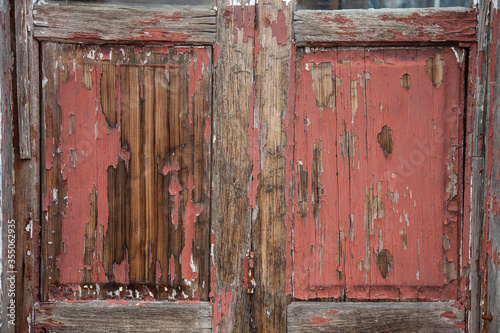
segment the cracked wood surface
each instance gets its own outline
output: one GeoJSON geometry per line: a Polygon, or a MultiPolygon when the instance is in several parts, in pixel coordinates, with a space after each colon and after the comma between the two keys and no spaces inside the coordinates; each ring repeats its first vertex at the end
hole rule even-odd
{"type": "Polygon", "coordinates": [[[295,41],[298,46],[327,43],[331,44],[350,43],[357,46],[361,43],[374,45],[382,43],[394,44],[407,42],[414,43],[453,42],[473,43],[476,39],[475,33],[476,19],[475,11],[467,8],[455,8],[448,10],[428,8],[424,9],[379,9],[375,11],[367,10],[347,10],[335,11],[299,10],[294,12],[294,27],[295,41]]]}
{"type": "Polygon", "coordinates": [[[35,310],[36,321],[35,326],[35,332],[76,332],[81,333],[134,332],[138,333],[149,332],[178,332],[182,333],[195,332],[212,332],[212,306],[205,302],[194,303],[164,302],[112,301],[93,301],[76,303],[62,302],[37,304],[35,310]]]}
{"type": "Polygon", "coordinates": [[[356,49],[301,50],[297,56],[297,91],[295,105],[295,152],[297,206],[293,234],[293,296],[297,299],[333,298],[374,299],[464,300],[463,291],[456,293],[461,271],[461,188],[458,184],[462,158],[463,136],[460,132],[463,112],[463,59],[455,56],[464,50],[440,48],[393,49],[356,49]],[[400,78],[404,73],[412,79],[409,89],[401,85],[400,78]],[[339,83],[331,85],[332,77],[339,83]],[[436,66],[434,59],[440,59],[436,66]]]}
{"type": "Polygon", "coordinates": [[[38,40],[56,42],[83,43],[90,43],[99,44],[112,42],[116,43],[120,42],[141,44],[148,43],[163,43],[213,44],[216,39],[216,15],[215,10],[211,9],[192,7],[158,6],[154,8],[147,7],[121,6],[107,6],[105,10],[99,6],[63,5],[43,4],[34,6],[34,35],[38,40]]]}
{"type": "Polygon", "coordinates": [[[157,47],[81,46],[43,43],[43,106],[45,114],[45,142],[43,198],[42,273],[42,300],[131,298],[148,300],[177,299],[208,300],[210,239],[209,235],[210,127],[212,83],[211,47],[157,47]]]}
{"type": "Polygon", "coordinates": [[[288,306],[288,333],[301,332],[311,333],[318,332],[403,332],[441,333],[464,332],[461,328],[465,319],[465,309],[456,307],[453,302],[432,302],[422,303],[410,302],[388,303],[363,303],[297,302],[288,306]]]}

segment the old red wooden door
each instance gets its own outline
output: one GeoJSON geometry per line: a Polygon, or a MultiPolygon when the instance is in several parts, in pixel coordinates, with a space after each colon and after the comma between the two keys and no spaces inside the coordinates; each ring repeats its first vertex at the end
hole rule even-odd
{"type": "MultiPolygon", "coordinates": [[[[414,24],[425,30],[425,38],[409,37],[395,47],[391,38],[403,38],[388,27],[369,47],[354,47],[357,36],[354,22],[338,13],[313,14],[309,17],[343,27],[337,41],[310,39],[298,23],[310,13],[296,13],[296,45],[292,43],[289,3],[274,2],[276,18],[259,17],[252,2],[219,11],[219,43],[213,47],[215,31],[199,43],[190,42],[191,35],[158,30],[155,25],[166,19],[173,27],[181,18],[177,12],[153,17],[149,22],[131,20],[132,31],[92,34],[79,22],[85,33],[65,32],[56,16],[40,6],[41,23],[54,26],[40,29],[39,36],[53,35],[42,43],[42,141],[43,149],[40,299],[35,316],[38,330],[140,331],[141,325],[170,331],[253,330],[323,331],[402,330],[413,324],[426,331],[459,331],[464,328],[465,280],[463,198],[467,48],[459,42],[471,41],[469,34],[437,25],[434,14],[413,14],[414,24]],[[255,287],[248,278],[250,251],[255,251],[255,287]],[[214,90],[212,78],[216,61],[218,78],[228,79],[214,90]],[[214,92],[218,103],[214,115],[221,123],[212,124],[212,96],[214,92]],[[271,80],[289,75],[291,82],[280,85],[271,80]],[[289,111],[287,119],[273,108],[289,111]],[[67,40],[85,45],[55,43],[67,40]],[[149,40],[161,45],[144,47],[149,40]],[[266,65],[278,70],[268,74],[266,65]],[[442,38],[440,45],[433,44],[435,38],[442,38]],[[211,183],[211,165],[216,169],[211,183]]],[[[410,14],[383,15],[379,22],[404,21],[410,14]]],[[[474,17],[462,9],[456,17],[474,17]]],[[[98,11],[86,8],[87,17],[98,11]]],[[[189,29],[181,23],[176,29],[189,29]]]]}

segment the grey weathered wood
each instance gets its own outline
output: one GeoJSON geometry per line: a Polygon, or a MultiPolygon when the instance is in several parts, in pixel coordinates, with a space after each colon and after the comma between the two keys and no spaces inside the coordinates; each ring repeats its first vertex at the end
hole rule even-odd
{"type": "MultiPolygon", "coordinates": [[[[8,0],[0,0],[0,111],[0,211],[1,217],[0,240],[0,323],[2,332],[9,332],[6,303],[7,305],[9,300],[7,289],[7,259],[5,255],[7,253],[7,237],[8,231],[6,219],[11,219],[13,215],[14,171],[13,164],[14,158],[13,137],[12,139],[13,124],[12,77],[11,48],[10,13],[11,7],[8,0]]],[[[13,333],[13,328],[9,331],[13,333]]]]}
{"type": "Polygon", "coordinates": [[[485,262],[482,258],[482,244],[484,237],[485,209],[486,181],[486,168],[487,164],[484,139],[488,136],[488,117],[490,106],[489,75],[489,64],[488,57],[491,53],[491,42],[490,11],[493,1],[487,0],[478,2],[477,9],[477,43],[475,73],[472,73],[475,84],[475,90],[474,95],[475,105],[472,134],[472,169],[471,182],[472,186],[470,226],[471,230],[470,269],[470,310],[468,314],[468,327],[470,333],[479,333],[483,327],[482,312],[483,282],[485,278],[484,269],[485,262]]]}
{"type": "Polygon", "coordinates": [[[294,302],[288,306],[288,314],[287,327],[289,333],[300,332],[423,332],[427,333],[434,332],[446,333],[451,332],[463,332],[457,325],[464,325],[465,311],[457,308],[452,302],[435,302],[421,303],[415,302],[385,303],[345,303],[323,302],[294,302]]]}
{"type": "Polygon", "coordinates": [[[397,9],[363,10],[322,11],[314,10],[299,10],[294,13],[294,29],[296,45],[301,46],[312,44],[329,43],[339,44],[344,43],[392,43],[417,42],[421,43],[442,42],[466,42],[470,43],[475,41],[475,13],[472,9],[460,8],[448,8],[447,10],[439,9],[397,9]]]}
{"type": "Polygon", "coordinates": [[[14,1],[15,7],[16,55],[16,69],[18,122],[19,124],[19,146],[21,158],[26,159],[31,158],[30,112],[38,112],[38,57],[37,59],[38,46],[32,35],[33,31],[32,0],[20,0],[14,1]]]}
{"type": "Polygon", "coordinates": [[[59,5],[44,5],[34,6],[34,34],[37,39],[57,42],[86,43],[124,42],[129,43],[135,42],[140,43],[149,42],[179,42],[193,44],[213,44],[215,40],[215,11],[211,9],[166,6],[158,7],[143,7],[97,6],[59,5]]]}
{"type": "Polygon", "coordinates": [[[212,306],[209,302],[191,303],[164,302],[110,301],[93,301],[91,302],[71,303],[67,302],[45,303],[37,304],[35,308],[35,314],[36,322],[34,330],[46,332],[104,332],[212,332],[212,306]]]}

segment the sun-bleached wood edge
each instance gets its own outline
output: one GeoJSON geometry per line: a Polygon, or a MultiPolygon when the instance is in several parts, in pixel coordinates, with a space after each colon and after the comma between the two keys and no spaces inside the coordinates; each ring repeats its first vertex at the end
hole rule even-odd
{"type": "Polygon", "coordinates": [[[216,23],[215,10],[211,9],[181,6],[134,7],[114,6],[52,5],[34,5],[34,35],[38,40],[45,41],[73,43],[89,43],[100,44],[112,42],[137,43],[177,43],[209,45],[215,43],[216,35],[216,23]]]}
{"type": "Polygon", "coordinates": [[[471,43],[475,41],[475,25],[476,21],[475,10],[457,7],[445,9],[397,9],[324,11],[318,10],[299,10],[294,13],[294,23],[295,41],[298,46],[321,44],[362,43],[369,45],[382,43],[387,44],[398,44],[410,42],[425,43],[446,42],[471,43]]]}
{"type": "Polygon", "coordinates": [[[147,328],[147,332],[212,332],[212,305],[207,302],[191,303],[169,302],[109,301],[73,302],[38,303],[35,307],[35,331],[54,332],[96,332],[144,332],[147,328]]]}
{"type": "Polygon", "coordinates": [[[291,333],[296,332],[440,332],[445,333],[450,332],[464,332],[460,327],[465,327],[465,310],[457,308],[452,302],[433,302],[365,303],[307,302],[293,302],[288,307],[287,332],[291,333]]]}

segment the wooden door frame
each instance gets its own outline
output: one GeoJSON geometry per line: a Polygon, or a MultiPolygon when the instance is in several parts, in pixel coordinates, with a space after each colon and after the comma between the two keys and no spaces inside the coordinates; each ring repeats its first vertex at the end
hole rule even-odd
{"type": "MultiPolygon", "coordinates": [[[[4,220],[16,220],[16,329],[25,332],[34,320],[33,304],[36,300],[35,280],[38,274],[34,259],[39,248],[41,158],[43,150],[40,140],[39,84],[39,40],[78,43],[189,43],[215,46],[216,95],[213,121],[214,125],[212,222],[214,254],[225,250],[231,259],[213,256],[213,273],[216,283],[213,293],[214,323],[220,330],[246,332],[256,327],[261,331],[283,331],[286,326],[286,307],[289,302],[284,264],[279,258],[290,252],[287,236],[289,210],[293,201],[286,186],[291,179],[290,169],[293,165],[287,139],[293,137],[293,98],[281,91],[274,95],[278,82],[290,82],[289,91],[294,92],[292,76],[296,46],[317,45],[407,45],[416,40],[422,45],[442,45],[444,41],[469,49],[468,114],[467,123],[467,153],[464,197],[472,199],[464,204],[463,218],[470,219],[470,230],[464,230],[464,236],[470,235],[468,325],[470,332],[479,332],[481,328],[499,328],[500,309],[492,307],[496,298],[495,287],[484,273],[490,267],[490,274],[499,274],[495,237],[500,235],[489,223],[499,215],[496,196],[500,190],[498,181],[489,181],[498,166],[498,117],[499,98],[493,95],[500,86],[495,80],[500,70],[500,52],[497,40],[499,24],[498,0],[477,1],[473,14],[465,18],[477,20],[477,31],[472,35],[469,31],[448,33],[448,26],[436,30],[449,16],[443,16],[441,21],[416,20],[406,27],[406,32],[388,38],[377,29],[375,34],[367,34],[365,29],[369,15],[354,11],[341,15],[337,13],[325,20],[317,19],[325,16],[303,11],[294,11],[295,2],[274,0],[244,3],[224,1],[217,3],[218,11],[207,10],[206,15],[214,17],[210,30],[192,23],[192,10],[170,12],[171,21],[155,34],[147,34],[144,29],[114,22],[117,31],[96,32],[97,24],[100,16],[90,8],[76,26],[69,24],[71,32],[58,25],[57,18],[67,8],[33,7],[33,0],[1,0],[1,42],[5,49],[0,54],[0,61],[6,65],[1,82],[2,142],[2,216],[4,220]],[[255,273],[259,285],[252,296],[248,294],[245,276],[250,251],[257,253],[255,273]],[[351,20],[358,29],[355,35],[342,34],[338,28],[346,19],[351,20]],[[253,306],[254,310],[252,323],[245,314],[253,306]],[[259,139],[266,138],[267,146],[259,149],[259,139]],[[306,17],[311,18],[315,26],[303,24],[306,17]],[[422,33],[408,38],[416,29],[415,23],[422,33]],[[254,111],[256,107],[260,113],[257,127],[254,111]],[[15,62],[11,62],[11,51],[15,50],[15,62]],[[258,255],[264,253],[275,253],[271,256],[258,255]],[[15,31],[10,28],[15,22],[15,31]],[[263,272],[262,267],[271,267],[263,272]],[[235,140],[233,134],[240,134],[235,140]]],[[[11,270],[4,255],[2,262],[2,304],[9,304],[7,273],[11,270]]],[[[8,250],[8,227],[2,221],[2,253],[8,250]]],[[[4,307],[1,318],[2,326],[8,333],[8,312],[4,307]]],[[[155,14],[144,9],[139,13],[154,23],[155,14]]],[[[126,10],[112,15],[126,15],[126,10]]]]}

